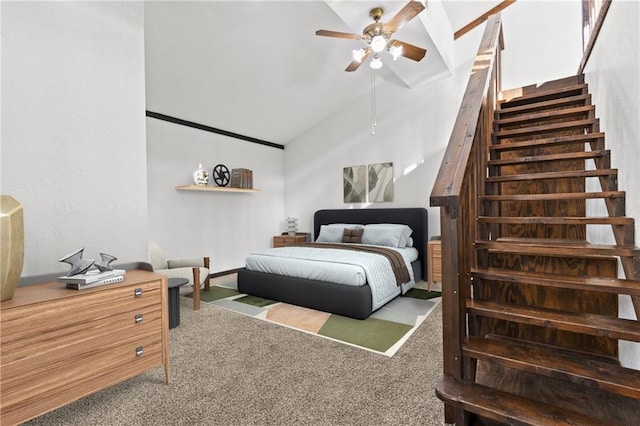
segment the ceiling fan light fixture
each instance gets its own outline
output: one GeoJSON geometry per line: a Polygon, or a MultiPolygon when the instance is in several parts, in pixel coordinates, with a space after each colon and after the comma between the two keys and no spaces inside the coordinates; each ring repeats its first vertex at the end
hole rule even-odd
{"type": "Polygon", "coordinates": [[[380,69],[383,65],[383,64],[379,56],[379,55],[376,54],[372,59],[370,63],[370,68],[374,69],[375,70],[380,69]]]}
{"type": "Polygon", "coordinates": [[[378,53],[382,52],[385,49],[387,42],[383,35],[375,35],[371,40],[370,46],[371,46],[372,51],[378,53]]]}
{"type": "Polygon", "coordinates": [[[393,45],[389,47],[389,52],[393,58],[394,61],[398,59],[402,54],[402,50],[403,50],[401,45],[394,45],[396,44],[393,45]]]}
{"type": "Polygon", "coordinates": [[[357,50],[354,49],[352,52],[354,60],[360,63],[365,54],[365,50],[361,48],[357,50]]]}

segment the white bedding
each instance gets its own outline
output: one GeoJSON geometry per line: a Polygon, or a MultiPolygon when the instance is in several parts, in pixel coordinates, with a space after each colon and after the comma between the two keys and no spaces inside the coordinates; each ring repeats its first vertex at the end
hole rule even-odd
{"type": "Polygon", "coordinates": [[[387,258],[378,254],[347,250],[298,246],[290,246],[265,250],[253,253],[246,258],[245,265],[248,270],[342,284],[346,285],[361,286],[368,282],[372,292],[372,309],[377,309],[402,292],[403,294],[415,285],[411,263],[418,258],[418,250],[412,247],[393,249],[400,252],[406,263],[411,279],[408,283],[404,283],[398,288],[390,263],[387,258]]]}

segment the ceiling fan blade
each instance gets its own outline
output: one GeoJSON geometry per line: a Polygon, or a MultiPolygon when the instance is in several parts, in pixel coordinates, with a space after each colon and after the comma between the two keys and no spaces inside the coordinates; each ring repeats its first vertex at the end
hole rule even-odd
{"type": "Polygon", "coordinates": [[[423,59],[426,53],[426,49],[421,48],[408,43],[397,40],[390,40],[389,43],[390,46],[396,45],[397,46],[402,46],[402,51],[401,56],[411,59],[418,62],[423,59]]]}
{"type": "Polygon", "coordinates": [[[354,60],[349,64],[345,70],[347,72],[352,72],[357,70],[360,66],[363,63],[367,60],[371,53],[370,51],[365,53],[365,54],[360,61],[354,60]]]}
{"type": "Polygon", "coordinates": [[[421,11],[425,9],[424,5],[418,1],[411,1],[406,5],[392,18],[384,25],[384,30],[394,33],[420,13],[421,11]]]}
{"type": "Polygon", "coordinates": [[[349,39],[359,40],[361,39],[361,35],[350,33],[339,32],[327,30],[317,30],[315,34],[318,36],[334,37],[338,38],[349,39]]]}

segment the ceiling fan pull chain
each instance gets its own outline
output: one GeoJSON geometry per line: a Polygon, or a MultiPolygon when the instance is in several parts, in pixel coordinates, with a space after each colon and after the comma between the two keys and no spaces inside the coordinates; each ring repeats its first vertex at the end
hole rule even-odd
{"type": "Polygon", "coordinates": [[[375,82],[375,74],[376,70],[371,68],[371,111],[372,117],[371,134],[375,136],[375,127],[377,126],[376,117],[376,105],[375,82]]]}

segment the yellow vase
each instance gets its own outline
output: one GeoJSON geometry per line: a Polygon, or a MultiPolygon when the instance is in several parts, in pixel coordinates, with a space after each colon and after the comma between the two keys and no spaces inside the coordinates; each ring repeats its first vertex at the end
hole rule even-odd
{"type": "Polygon", "coordinates": [[[21,204],[11,196],[7,195],[0,195],[0,296],[2,301],[11,299],[13,296],[22,272],[24,257],[24,228],[23,209],[21,204]]]}

